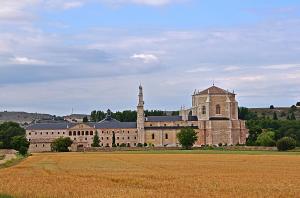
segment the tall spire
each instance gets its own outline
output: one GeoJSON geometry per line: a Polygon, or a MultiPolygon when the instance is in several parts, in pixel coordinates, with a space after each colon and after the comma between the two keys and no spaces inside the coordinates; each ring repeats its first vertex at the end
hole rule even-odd
{"type": "Polygon", "coordinates": [[[139,95],[138,106],[143,106],[144,105],[143,94],[143,89],[141,83],[139,86],[139,93],[138,97],[139,95]]]}

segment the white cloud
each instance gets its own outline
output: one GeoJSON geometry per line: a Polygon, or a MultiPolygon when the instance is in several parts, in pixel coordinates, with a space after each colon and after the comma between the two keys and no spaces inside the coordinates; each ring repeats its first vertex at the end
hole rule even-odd
{"type": "Polygon", "coordinates": [[[235,71],[240,70],[240,67],[236,66],[227,66],[229,67],[225,67],[224,70],[225,71],[235,71]]]}
{"type": "Polygon", "coordinates": [[[145,63],[149,63],[158,61],[158,57],[152,54],[135,54],[130,57],[132,59],[141,60],[145,63]]]}
{"type": "Polygon", "coordinates": [[[11,63],[15,64],[24,65],[41,65],[45,64],[45,61],[34,59],[33,59],[26,57],[15,57],[11,59],[10,58],[11,63]]]}
{"type": "Polygon", "coordinates": [[[192,69],[185,71],[188,73],[193,73],[204,72],[208,72],[213,70],[210,68],[204,67],[200,67],[198,68],[192,69]]]}
{"type": "Polygon", "coordinates": [[[284,70],[289,69],[296,68],[300,67],[300,64],[278,64],[276,65],[270,65],[264,66],[261,68],[267,69],[271,69],[284,70]]]}
{"type": "Polygon", "coordinates": [[[14,21],[24,20],[32,17],[33,15],[24,8],[26,8],[33,5],[37,5],[39,2],[39,0],[1,0],[0,7],[0,20],[9,21],[14,21]]]}
{"type": "Polygon", "coordinates": [[[65,2],[63,5],[63,9],[71,9],[80,7],[84,5],[84,2],[80,1],[72,1],[70,2],[65,2]]]}

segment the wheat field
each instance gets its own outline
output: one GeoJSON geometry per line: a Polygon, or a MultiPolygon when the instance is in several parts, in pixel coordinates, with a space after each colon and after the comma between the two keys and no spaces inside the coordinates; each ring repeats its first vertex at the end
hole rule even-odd
{"type": "Polygon", "coordinates": [[[300,197],[300,155],[256,155],[234,154],[151,154],[143,153],[136,154],[125,153],[60,153],[34,154],[16,166],[0,170],[0,194],[6,194],[22,198],[47,197],[62,198],[69,197],[74,198],[85,197],[89,198],[108,197],[300,197]]]}

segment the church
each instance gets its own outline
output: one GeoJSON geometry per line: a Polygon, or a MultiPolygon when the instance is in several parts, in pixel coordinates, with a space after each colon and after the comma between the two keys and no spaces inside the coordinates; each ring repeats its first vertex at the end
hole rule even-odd
{"type": "Polygon", "coordinates": [[[235,94],[215,86],[212,86],[202,91],[195,90],[192,96],[192,107],[187,109],[181,108],[178,116],[145,116],[144,111],[144,106],[143,89],[140,84],[139,89],[137,111],[137,122],[121,122],[111,117],[110,111],[107,112],[106,118],[99,122],[77,123],[61,122],[63,123],[38,123],[30,125],[26,129],[26,137],[30,143],[29,152],[44,152],[51,151],[51,144],[56,138],[63,137],[70,137],[73,141],[72,150],[77,150],[77,148],[84,148],[91,147],[94,135],[98,133],[100,140],[100,145],[104,147],[112,147],[114,137],[116,146],[125,145],[129,147],[136,147],[138,143],[150,145],[157,147],[181,147],[175,135],[183,128],[188,127],[194,128],[198,135],[198,139],[194,146],[199,147],[205,145],[228,145],[245,144],[248,133],[248,129],[246,128],[245,121],[238,119],[238,102],[236,101],[235,94]]]}

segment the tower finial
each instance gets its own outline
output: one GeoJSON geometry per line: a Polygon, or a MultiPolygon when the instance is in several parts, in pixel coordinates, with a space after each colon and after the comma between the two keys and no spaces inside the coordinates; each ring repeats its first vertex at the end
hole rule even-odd
{"type": "Polygon", "coordinates": [[[213,86],[215,86],[215,80],[213,80],[213,86]]]}

